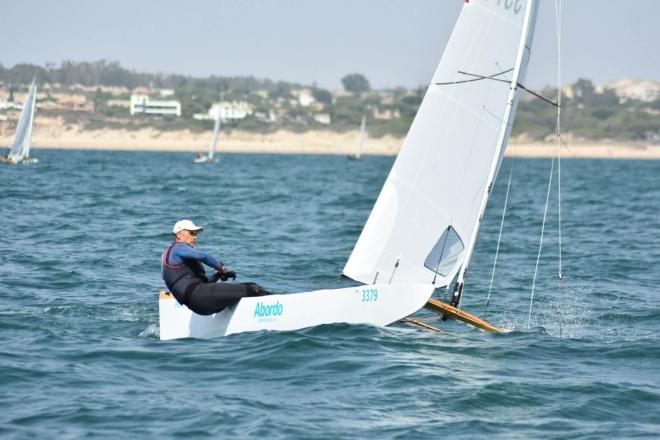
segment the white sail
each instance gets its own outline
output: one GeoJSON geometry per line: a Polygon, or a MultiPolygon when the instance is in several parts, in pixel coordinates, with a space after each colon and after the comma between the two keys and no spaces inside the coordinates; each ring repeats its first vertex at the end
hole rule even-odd
{"type": "Polygon", "coordinates": [[[219,138],[220,129],[221,127],[220,112],[218,111],[216,115],[212,140],[209,147],[209,151],[208,156],[198,152],[197,156],[194,160],[194,163],[207,163],[214,162],[214,158],[216,151],[219,138]]]}
{"type": "Polygon", "coordinates": [[[361,121],[359,136],[359,139],[356,152],[348,155],[347,157],[352,160],[359,160],[361,157],[361,152],[364,141],[366,124],[366,115],[363,115],[361,121]]]}
{"type": "Polygon", "coordinates": [[[461,268],[467,265],[487,196],[501,159],[515,111],[517,84],[523,80],[536,14],[536,0],[470,0],[465,4],[443,55],[405,141],[358,241],[344,269],[344,274],[363,283],[435,282],[436,287],[448,285],[461,268]]]}
{"type": "Polygon", "coordinates": [[[221,124],[220,119],[220,111],[218,111],[215,122],[213,135],[212,142],[210,148],[208,158],[211,162],[214,158],[217,146],[221,124]]]}
{"type": "Polygon", "coordinates": [[[8,159],[13,162],[17,163],[29,157],[31,142],[33,121],[34,117],[36,94],[36,84],[33,82],[30,87],[27,97],[24,104],[17,127],[14,141],[10,148],[8,159]]]}
{"type": "Polygon", "coordinates": [[[365,134],[366,122],[366,117],[367,116],[363,115],[360,126],[359,141],[357,151],[355,156],[358,160],[361,156],[361,151],[363,146],[365,134]]]}

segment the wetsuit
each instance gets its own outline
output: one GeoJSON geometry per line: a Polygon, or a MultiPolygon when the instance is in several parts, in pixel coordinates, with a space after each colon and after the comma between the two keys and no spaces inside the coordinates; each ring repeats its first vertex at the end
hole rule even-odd
{"type": "Polygon", "coordinates": [[[264,295],[270,293],[254,283],[244,283],[238,284],[228,283],[216,284],[224,268],[222,262],[203,252],[196,249],[184,242],[175,242],[164,253],[162,259],[162,276],[167,286],[179,303],[185,305],[194,312],[201,315],[208,315],[219,312],[227,306],[237,302],[243,297],[264,295]],[[210,276],[206,274],[202,262],[218,271],[210,276]]]}

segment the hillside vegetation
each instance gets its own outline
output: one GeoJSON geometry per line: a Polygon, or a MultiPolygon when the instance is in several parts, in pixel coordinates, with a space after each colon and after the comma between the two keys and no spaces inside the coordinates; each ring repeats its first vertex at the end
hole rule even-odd
{"type": "MultiPolygon", "coordinates": [[[[151,127],[161,130],[189,129],[195,131],[209,130],[212,121],[194,119],[193,115],[206,113],[215,102],[247,102],[253,111],[246,118],[226,122],[223,128],[265,133],[283,129],[299,132],[321,129],[343,132],[356,129],[363,114],[367,116],[368,132],[373,137],[387,135],[402,136],[406,133],[423,98],[425,88],[411,89],[400,88],[373,90],[367,78],[359,74],[350,74],[342,78],[343,90],[335,91],[315,86],[251,77],[217,77],[198,78],[184,75],[143,73],[128,70],[116,62],[66,62],[56,65],[39,66],[23,63],[7,69],[0,64],[0,80],[6,102],[16,100],[15,95],[23,93],[34,77],[41,88],[38,100],[39,111],[63,117],[65,122],[80,124],[86,128],[113,128],[136,129],[151,127]],[[132,93],[147,93],[157,98],[164,89],[172,94],[165,99],[176,99],[181,103],[182,117],[129,116],[127,103],[132,93]],[[80,100],[79,105],[70,103],[74,98],[80,100]]],[[[575,139],[598,141],[609,140],[660,143],[660,95],[649,94],[642,97],[631,96],[608,86],[595,87],[590,80],[582,79],[563,89],[562,132],[572,134],[575,139]]],[[[512,135],[520,138],[538,141],[546,139],[555,132],[556,109],[551,105],[529,94],[523,94],[512,135]]],[[[547,89],[538,92],[552,101],[557,101],[557,90],[547,89]]]]}

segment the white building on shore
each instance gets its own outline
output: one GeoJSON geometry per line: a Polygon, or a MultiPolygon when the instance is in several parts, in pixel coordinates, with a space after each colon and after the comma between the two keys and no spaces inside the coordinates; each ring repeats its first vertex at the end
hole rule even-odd
{"type": "Polygon", "coordinates": [[[312,90],[307,88],[296,90],[292,91],[292,94],[297,97],[299,105],[303,107],[308,107],[316,103],[312,90]]]}
{"type": "Polygon", "coordinates": [[[161,115],[170,115],[180,117],[181,115],[181,103],[177,100],[155,100],[144,94],[132,94],[130,101],[130,114],[133,115],[138,114],[161,115]]]}
{"type": "Polygon", "coordinates": [[[328,113],[319,113],[314,115],[314,120],[322,124],[327,125],[331,124],[331,115],[328,113]]]}
{"type": "Polygon", "coordinates": [[[253,107],[245,101],[235,102],[222,101],[218,103],[213,104],[206,114],[196,114],[192,117],[199,120],[215,120],[219,115],[221,120],[224,122],[231,120],[239,120],[244,119],[249,115],[253,115],[253,107]]]}
{"type": "Polygon", "coordinates": [[[213,120],[217,117],[219,112],[220,119],[224,121],[245,119],[249,115],[253,114],[253,109],[251,105],[244,101],[236,102],[231,102],[223,101],[213,105],[209,111],[209,115],[213,120]]]}

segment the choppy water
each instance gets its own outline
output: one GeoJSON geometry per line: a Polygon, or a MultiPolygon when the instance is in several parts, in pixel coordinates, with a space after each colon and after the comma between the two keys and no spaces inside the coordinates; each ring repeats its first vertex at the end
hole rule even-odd
{"type": "Polygon", "coordinates": [[[465,292],[464,307],[514,331],[505,335],[484,334],[453,322],[430,321],[448,331],[438,334],[401,325],[384,328],[336,325],[285,333],[242,334],[215,340],[158,341],[157,291],[161,288],[158,257],[169,242],[172,223],[185,216],[208,227],[197,246],[221,258],[239,272],[239,280],[254,280],[283,293],[344,286],[339,275],[392,163],[392,158],[368,157],[356,162],[340,157],[257,155],[223,155],[216,165],[193,165],[191,154],[37,151],[39,165],[0,167],[0,266],[0,436],[4,438],[187,437],[304,439],[317,438],[615,438],[660,437],[660,162],[566,160],[562,162],[564,288],[558,290],[556,204],[553,197],[535,298],[532,329],[527,330],[529,299],[550,162],[546,160],[505,160],[484,224],[465,292]],[[514,163],[513,184],[490,308],[484,307],[510,164],[514,163]]]}

